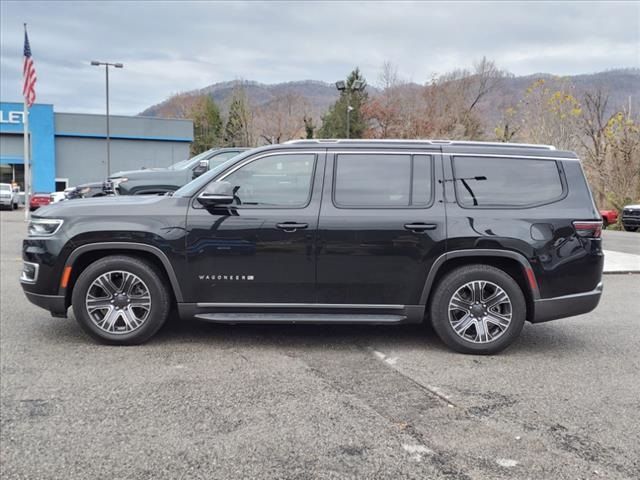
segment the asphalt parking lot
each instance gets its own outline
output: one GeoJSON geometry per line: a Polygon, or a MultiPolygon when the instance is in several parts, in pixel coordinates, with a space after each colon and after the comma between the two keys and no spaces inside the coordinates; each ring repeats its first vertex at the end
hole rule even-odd
{"type": "Polygon", "coordinates": [[[1,243],[0,402],[0,476],[4,479],[140,479],[323,478],[538,479],[637,479],[640,471],[640,315],[640,275],[605,275],[605,292],[599,308],[591,314],[535,326],[526,325],[519,340],[501,355],[490,357],[465,356],[448,351],[431,331],[421,326],[388,327],[340,326],[225,326],[173,320],[147,345],[136,347],[104,347],[91,342],[71,319],[54,319],[25,300],[19,284],[21,238],[25,231],[22,212],[0,212],[1,243]]]}

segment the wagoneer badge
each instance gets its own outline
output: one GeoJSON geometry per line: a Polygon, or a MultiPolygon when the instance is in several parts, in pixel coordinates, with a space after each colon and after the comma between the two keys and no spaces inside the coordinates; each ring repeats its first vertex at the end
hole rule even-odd
{"type": "Polygon", "coordinates": [[[254,275],[232,275],[210,274],[205,275],[199,275],[199,280],[204,280],[208,281],[213,280],[240,281],[254,281],[254,275]]]}

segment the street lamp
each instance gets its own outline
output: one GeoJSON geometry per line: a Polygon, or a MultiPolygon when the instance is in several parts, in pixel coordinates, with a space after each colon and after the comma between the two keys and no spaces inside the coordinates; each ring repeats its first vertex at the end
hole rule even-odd
{"type": "Polygon", "coordinates": [[[110,174],[110,128],[109,103],[109,67],[119,68],[123,68],[123,63],[113,63],[107,62],[91,61],[92,66],[105,66],[106,84],[106,136],[107,158],[106,168],[107,170],[107,179],[110,174]]]}
{"type": "Polygon", "coordinates": [[[365,81],[361,80],[355,80],[350,87],[349,87],[345,81],[337,81],[335,84],[336,88],[341,92],[347,92],[347,114],[346,135],[346,139],[350,138],[350,118],[351,112],[355,109],[350,105],[351,101],[351,93],[354,91],[363,91],[366,85],[365,81]]]}

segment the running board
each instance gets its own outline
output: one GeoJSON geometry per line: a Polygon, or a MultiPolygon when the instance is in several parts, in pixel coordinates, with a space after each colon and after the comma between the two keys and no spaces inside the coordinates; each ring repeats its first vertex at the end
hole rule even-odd
{"type": "Polygon", "coordinates": [[[396,324],[405,323],[408,318],[404,315],[382,314],[351,314],[293,313],[200,313],[195,315],[195,318],[209,322],[222,323],[263,323],[276,324],[299,323],[322,324],[396,324]]]}

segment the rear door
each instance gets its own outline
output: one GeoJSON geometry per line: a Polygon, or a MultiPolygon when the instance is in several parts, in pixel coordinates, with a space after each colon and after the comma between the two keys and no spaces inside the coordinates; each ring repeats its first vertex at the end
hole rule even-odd
{"type": "Polygon", "coordinates": [[[441,181],[442,164],[439,150],[428,150],[409,151],[371,150],[336,151],[328,155],[326,173],[318,232],[317,277],[318,303],[333,304],[401,305],[418,305],[428,272],[435,259],[445,251],[446,227],[441,181]]]}

